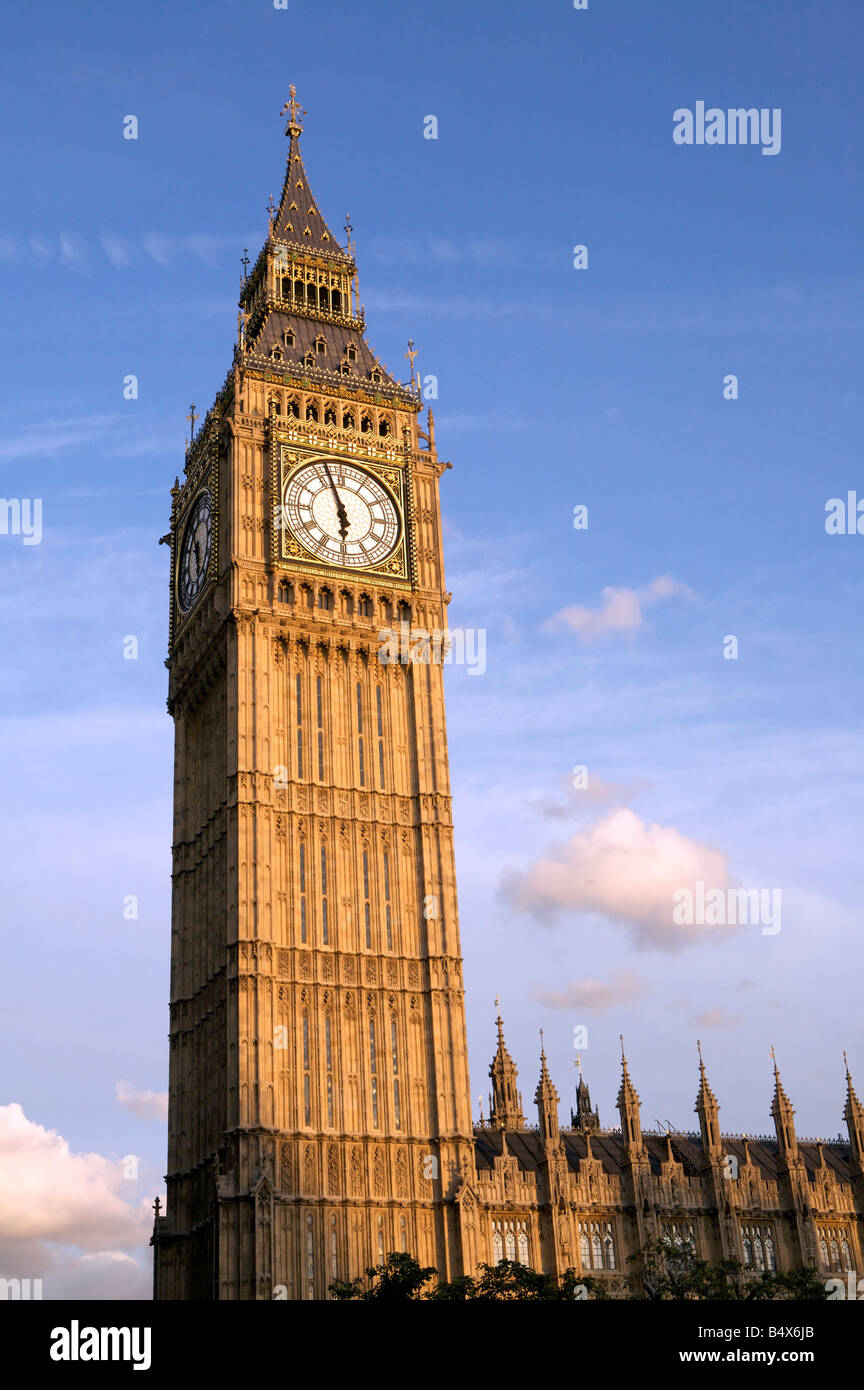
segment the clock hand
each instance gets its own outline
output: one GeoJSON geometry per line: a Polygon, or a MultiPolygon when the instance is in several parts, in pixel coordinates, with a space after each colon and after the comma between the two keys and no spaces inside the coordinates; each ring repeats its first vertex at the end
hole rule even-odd
{"type": "Polygon", "coordinates": [[[324,468],[336,501],[338,518],[340,523],[340,535],[343,542],[347,537],[350,525],[346,510],[337,490],[328,465],[325,459],[324,464],[324,468]]]}

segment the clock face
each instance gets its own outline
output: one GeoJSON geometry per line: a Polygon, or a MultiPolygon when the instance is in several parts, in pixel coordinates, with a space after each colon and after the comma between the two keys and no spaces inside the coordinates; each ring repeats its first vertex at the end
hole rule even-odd
{"type": "Polygon", "coordinates": [[[181,609],[188,611],[196,600],[206,580],[211,555],[212,537],[212,506],[210,492],[204,489],[198,496],[192,508],[184,533],[179,557],[178,580],[178,598],[181,609]]]}
{"type": "Polygon", "coordinates": [[[368,567],[378,565],[392,553],[400,537],[400,513],[389,492],[374,476],[353,464],[331,458],[316,460],[298,469],[286,483],[284,497],[284,517],[294,534],[316,559],[348,567],[368,567]]]}

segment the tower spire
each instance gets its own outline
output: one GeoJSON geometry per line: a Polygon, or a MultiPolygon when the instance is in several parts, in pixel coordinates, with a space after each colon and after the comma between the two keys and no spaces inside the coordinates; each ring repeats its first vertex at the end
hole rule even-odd
{"type": "Polygon", "coordinates": [[[623,1035],[619,1035],[621,1044],[622,1064],[622,1078],[617,1099],[617,1106],[621,1120],[622,1136],[626,1150],[642,1150],[643,1144],[642,1138],[639,1096],[630,1078],[623,1042],[623,1035]]]}
{"type": "Polygon", "coordinates": [[[715,1096],[707,1080],[701,1046],[701,1041],[697,1039],[697,1047],[699,1058],[700,1083],[695,1108],[699,1118],[703,1147],[706,1155],[717,1156],[722,1150],[719,1127],[719,1107],[715,1096]]]}
{"type": "Polygon", "coordinates": [[[489,1071],[492,1082],[492,1092],[490,1096],[490,1122],[501,1130],[525,1128],[521,1094],[517,1087],[518,1071],[505,1045],[499,998],[495,1002],[497,1013],[496,1021],[498,1046],[489,1071]]]}
{"type": "Polygon", "coordinates": [[[579,1078],[576,1090],[576,1111],[571,1110],[571,1124],[574,1129],[586,1134],[599,1132],[599,1114],[596,1109],[592,1110],[589,1087],[585,1081],[582,1070],[581,1053],[578,1053],[574,1066],[578,1069],[579,1078]]]}
{"type": "Polygon", "coordinates": [[[535,1101],[538,1111],[540,1140],[544,1143],[557,1143],[560,1133],[559,1128],[558,1109],[559,1097],[549,1074],[543,1038],[542,1028],[540,1032],[541,1048],[541,1065],[540,1076],[535,1094],[535,1101]]]}
{"type": "Polygon", "coordinates": [[[855,1091],[849,1068],[847,1054],[843,1052],[847,1086],[847,1092],[843,1115],[847,1125],[853,1162],[855,1167],[859,1173],[864,1173],[864,1108],[855,1091]]]}
{"type": "Polygon", "coordinates": [[[797,1157],[797,1140],[794,1122],[794,1110],[781,1082],[773,1044],[771,1050],[775,1085],[770,1114],[774,1120],[780,1155],[789,1158],[797,1157]]]}

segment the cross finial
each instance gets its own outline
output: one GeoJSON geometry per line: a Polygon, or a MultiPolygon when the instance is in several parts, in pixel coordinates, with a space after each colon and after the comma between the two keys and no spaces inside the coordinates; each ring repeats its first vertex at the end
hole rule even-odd
{"type": "Polygon", "coordinates": [[[405,355],[411,364],[412,381],[414,374],[414,364],[418,355],[413,338],[408,340],[408,351],[405,355]]]}
{"type": "Polygon", "coordinates": [[[240,260],[244,270],[244,284],[248,279],[248,264],[249,266],[248,248],[244,247],[243,250],[243,255],[240,260]]]}
{"type": "Polygon", "coordinates": [[[161,1202],[158,1196],[157,1196],[153,1204],[153,1208],[156,1218],[158,1218],[160,1214],[161,1208],[161,1202]]]}
{"type": "Polygon", "coordinates": [[[185,417],[190,423],[190,445],[194,440],[195,424],[200,417],[196,415],[194,402],[190,406],[190,413],[185,417]]]}
{"type": "Polygon", "coordinates": [[[347,244],[346,249],[350,255],[353,251],[352,240],[353,227],[349,213],[346,213],[346,218],[344,228],[347,239],[347,244]]]}
{"type": "Polygon", "coordinates": [[[273,221],[273,217],[275,209],[274,200],[271,192],[267,206],[268,218],[268,224],[271,231],[272,231],[273,221]]]}
{"type": "Polygon", "coordinates": [[[300,106],[296,99],[296,87],[292,84],[289,88],[290,100],[282,107],[281,115],[289,114],[289,119],[285,131],[286,135],[291,134],[292,130],[298,134],[302,127],[298,118],[306,114],[305,110],[300,106]]]}

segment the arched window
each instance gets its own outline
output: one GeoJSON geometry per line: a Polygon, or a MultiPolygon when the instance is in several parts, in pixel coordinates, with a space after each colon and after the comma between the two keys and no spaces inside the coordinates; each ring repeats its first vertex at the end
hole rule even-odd
{"type": "Polygon", "coordinates": [[[762,1240],[760,1235],[757,1230],[754,1236],[753,1243],[756,1269],[761,1272],[765,1270],[765,1260],[762,1240]]]}
{"type": "Polygon", "coordinates": [[[331,1279],[335,1281],[338,1274],[338,1245],[336,1223],[336,1216],[332,1215],[330,1221],[330,1259],[331,1279]]]}
{"type": "Polygon", "coordinates": [[[852,1269],[851,1255],[849,1243],[844,1239],[841,1243],[842,1267],[846,1270],[852,1269]]]}
{"type": "Polygon", "coordinates": [[[364,414],[361,419],[361,432],[365,433],[372,432],[373,425],[372,424],[372,420],[370,416],[364,414]]]}
{"type": "Polygon", "coordinates": [[[616,1267],[616,1262],[614,1240],[611,1229],[611,1226],[607,1225],[604,1241],[605,1259],[606,1268],[613,1271],[616,1267]]]}
{"type": "Polygon", "coordinates": [[[402,1253],[407,1251],[407,1226],[406,1217],[402,1216],[400,1219],[400,1240],[402,1253]]]}
{"type": "Polygon", "coordinates": [[[301,302],[305,299],[305,294],[304,281],[297,279],[294,283],[294,295],[295,299],[301,302]]]}
{"type": "Polygon", "coordinates": [[[313,402],[307,403],[306,412],[306,420],[309,421],[318,422],[319,418],[318,405],[313,402]]]}
{"type": "Polygon", "coordinates": [[[412,615],[412,611],[410,605],[404,601],[400,601],[397,608],[397,617],[400,622],[406,622],[410,623],[412,615]]]}
{"type": "Polygon", "coordinates": [[[290,277],[282,277],[281,282],[281,296],[283,300],[290,300],[291,296],[292,282],[290,277]]]}
{"type": "Polygon", "coordinates": [[[373,1128],[378,1129],[379,1125],[379,1103],[378,1088],[376,1042],[375,1019],[371,1018],[369,1024],[370,1070],[371,1081],[372,1115],[373,1128]]]}
{"type": "Polygon", "coordinates": [[[599,1233],[595,1232],[592,1238],[592,1249],[593,1267],[596,1269],[602,1269],[603,1265],[602,1256],[602,1250],[601,1239],[599,1233]]]}
{"type": "Polygon", "coordinates": [[[775,1271],[777,1267],[774,1243],[770,1233],[766,1233],[764,1241],[765,1257],[766,1266],[769,1271],[775,1271]]]}
{"type": "Polygon", "coordinates": [[[333,313],[341,313],[341,292],[337,289],[333,289],[331,293],[331,308],[333,313]]]}
{"type": "Polygon", "coordinates": [[[295,398],[290,398],[286,404],[286,412],[287,416],[299,419],[300,415],[300,408],[298,400],[295,398]]]}
{"type": "Polygon", "coordinates": [[[327,1127],[332,1128],[334,1123],[333,1116],[333,1087],[332,1064],[332,1025],[331,1018],[328,1013],[325,1018],[325,1050],[326,1072],[327,1120],[327,1127]]]}
{"type": "Polygon", "coordinates": [[[304,1077],[304,1126],[311,1126],[311,1092],[310,1069],[309,1026],[308,1014],[304,1013],[302,1021],[302,1050],[304,1077]]]}
{"type": "Polygon", "coordinates": [[[310,282],[306,287],[306,300],[308,305],[315,307],[317,307],[318,298],[316,285],[310,282]]]}
{"type": "Polygon", "coordinates": [[[350,362],[356,362],[357,358],[357,347],[351,342],[346,348],[346,356],[350,362]]]}
{"type": "Polygon", "coordinates": [[[342,425],[343,429],[355,429],[356,425],[355,414],[351,411],[346,411],[343,415],[342,425]]]}
{"type": "Polygon", "coordinates": [[[507,1261],[516,1261],[516,1238],[512,1222],[507,1222],[505,1226],[505,1248],[507,1261]]]}
{"type": "Polygon", "coordinates": [[[839,1272],[840,1266],[839,1248],[836,1239],[832,1238],[830,1242],[831,1262],[831,1269],[839,1272]]]}
{"type": "Polygon", "coordinates": [[[389,417],[385,416],[379,417],[379,436],[386,437],[391,434],[391,425],[389,417]]]}
{"type": "Polygon", "coordinates": [[[359,616],[366,617],[372,617],[373,607],[371,598],[366,594],[361,594],[358,599],[357,610],[359,616]]]}
{"type": "Polygon", "coordinates": [[[527,1266],[528,1264],[528,1237],[523,1222],[518,1235],[518,1258],[520,1263],[527,1266]]]}
{"type": "Polygon", "coordinates": [[[327,349],[326,340],[320,335],[315,342],[315,350],[317,355],[326,355],[327,349]]]}
{"type": "Polygon", "coordinates": [[[497,1264],[501,1262],[504,1258],[503,1239],[500,1222],[495,1222],[493,1225],[493,1262],[497,1264]]]}
{"type": "Polygon", "coordinates": [[[332,611],[334,607],[334,596],[332,591],[328,588],[322,588],[318,594],[318,607],[326,611],[332,611]]]}
{"type": "Polygon", "coordinates": [[[278,596],[279,602],[288,603],[294,603],[294,589],[292,584],[288,580],[282,579],[279,584],[278,596]]]}
{"type": "Polygon", "coordinates": [[[385,922],[387,950],[392,949],[392,928],[391,911],[390,890],[389,853],[385,850],[383,854],[384,883],[385,891],[385,922]]]}
{"type": "Polygon", "coordinates": [[[329,311],[330,303],[329,289],[325,286],[319,288],[319,307],[325,311],[329,311]]]}
{"type": "Polygon", "coordinates": [[[591,1257],[589,1237],[583,1228],[581,1229],[579,1238],[580,1248],[580,1263],[583,1270],[591,1269],[591,1257]]]}
{"type": "Polygon", "coordinates": [[[820,1262],[823,1268],[828,1268],[828,1247],[826,1239],[824,1237],[819,1240],[820,1258],[820,1262]]]}
{"type": "Polygon", "coordinates": [[[335,408],[331,405],[328,405],[324,414],[324,421],[325,425],[337,426],[337,417],[335,408]]]}

